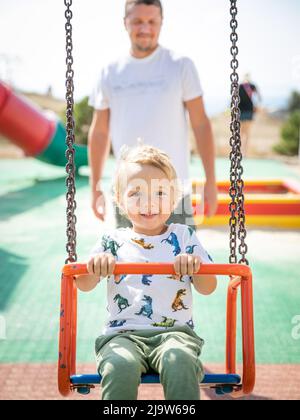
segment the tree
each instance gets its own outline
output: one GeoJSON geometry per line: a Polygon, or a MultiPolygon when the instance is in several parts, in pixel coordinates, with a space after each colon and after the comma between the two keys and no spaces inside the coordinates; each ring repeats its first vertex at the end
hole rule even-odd
{"type": "Polygon", "coordinates": [[[76,124],[75,129],[76,143],[83,144],[87,144],[88,140],[87,140],[89,128],[91,124],[93,115],[93,108],[88,105],[88,97],[85,97],[79,102],[75,104],[74,109],[74,113],[76,124]]]}
{"type": "MultiPolygon", "coordinates": [[[[91,124],[93,115],[93,108],[88,105],[88,97],[85,97],[79,102],[74,105],[75,132],[76,144],[87,144],[88,140],[88,134],[89,128],[91,124]]],[[[63,118],[64,122],[66,121],[66,117],[64,113],[63,118]]]]}
{"type": "Polygon", "coordinates": [[[288,104],[288,112],[292,113],[295,111],[300,111],[300,93],[296,91],[293,91],[290,97],[288,104]]]}
{"type": "Polygon", "coordinates": [[[294,111],[284,125],[281,132],[282,141],[273,148],[277,153],[290,156],[294,156],[298,154],[299,150],[300,125],[300,108],[298,111],[294,111]]]}

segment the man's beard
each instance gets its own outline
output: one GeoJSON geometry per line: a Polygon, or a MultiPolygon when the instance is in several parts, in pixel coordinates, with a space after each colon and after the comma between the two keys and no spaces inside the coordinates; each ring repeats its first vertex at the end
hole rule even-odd
{"type": "Polygon", "coordinates": [[[153,47],[151,42],[148,46],[142,46],[136,43],[135,46],[136,50],[140,51],[141,52],[149,52],[149,51],[153,50],[153,47]]]}

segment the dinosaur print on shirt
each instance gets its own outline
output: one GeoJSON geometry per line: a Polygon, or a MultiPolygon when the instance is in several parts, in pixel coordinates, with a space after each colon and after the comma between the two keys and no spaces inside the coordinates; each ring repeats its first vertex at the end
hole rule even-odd
{"type": "Polygon", "coordinates": [[[172,308],[174,312],[180,310],[184,309],[186,310],[189,308],[185,306],[183,302],[183,298],[186,294],[186,289],[180,289],[177,293],[175,298],[172,304],[172,308]]]}
{"type": "Polygon", "coordinates": [[[151,317],[153,313],[152,304],[152,298],[149,296],[144,295],[144,298],[141,300],[145,302],[145,303],[141,308],[139,312],[134,315],[141,315],[145,316],[150,319],[152,319],[151,317]]]}
{"type": "MultiPolygon", "coordinates": [[[[123,273],[117,281],[113,274],[106,282],[107,294],[107,304],[108,316],[104,325],[103,334],[110,334],[123,331],[148,330],[165,330],[169,328],[184,326],[194,327],[193,317],[192,290],[194,286],[192,285],[193,277],[181,274],[179,278],[174,275],[168,274],[163,275],[142,273],[134,274],[123,273]]],[[[196,233],[184,225],[171,223],[162,235],[149,236],[136,233],[132,228],[109,229],[105,231],[92,251],[92,255],[97,255],[104,252],[109,252],[116,257],[116,263],[142,263],[146,265],[153,263],[174,263],[176,256],[184,253],[199,256],[205,265],[211,263],[207,253],[202,246],[196,233]]]]}
{"type": "Polygon", "coordinates": [[[160,322],[156,322],[152,324],[153,326],[158,327],[170,328],[174,327],[175,324],[177,320],[169,318],[164,316],[162,321],[160,322]]]}
{"type": "Polygon", "coordinates": [[[127,299],[123,297],[119,294],[117,294],[114,298],[114,302],[117,303],[119,309],[119,313],[130,306],[127,299]]]}
{"type": "Polygon", "coordinates": [[[144,239],[132,239],[133,242],[139,245],[144,249],[149,250],[153,249],[154,247],[153,245],[149,243],[150,244],[146,244],[144,239]]]}
{"type": "Polygon", "coordinates": [[[180,254],[181,252],[181,250],[178,239],[176,234],[172,232],[167,239],[165,239],[160,242],[165,243],[166,243],[170,244],[173,248],[174,257],[180,254]]]}
{"type": "Polygon", "coordinates": [[[122,245],[120,245],[114,240],[111,237],[107,236],[103,236],[102,243],[103,248],[103,252],[109,251],[111,252],[113,256],[118,257],[117,251],[120,249],[122,245]]]}

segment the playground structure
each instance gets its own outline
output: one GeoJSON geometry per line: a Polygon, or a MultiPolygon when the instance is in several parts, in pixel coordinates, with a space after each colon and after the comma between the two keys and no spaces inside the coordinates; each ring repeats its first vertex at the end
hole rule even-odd
{"type": "MultiPolygon", "coordinates": [[[[65,143],[66,131],[63,123],[57,118],[50,117],[21,96],[14,93],[11,88],[0,82],[0,133],[23,150],[26,156],[34,157],[46,163],[58,166],[65,166],[65,143]]],[[[88,164],[87,157],[87,150],[86,146],[75,145],[76,153],[76,167],[78,168],[88,164]]]]}
{"type": "MultiPolygon", "coordinates": [[[[62,122],[57,118],[50,117],[44,113],[21,96],[16,94],[7,86],[0,82],[0,133],[6,137],[23,150],[26,156],[34,157],[43,162],[57,166],[65,166],[65,145],[66,131],[62,122]]],[[[300,229],[300,185],[294,181],[286,180],[245,180],[247,224],[251,226],[275,227],[280,229],[289,228],[300,229]]],[[[229,181],[218,182],[218,212],[213,218],[205,218],[206,208],[203,215],[201,194],[195,194],[198,187],[203,188],[203,181],[193,180],[194,193],[192,201],[196,226],[226,226],[228,222],[228,207],[230,200],[228,196],[229,181]]],[[[83,166],[88,165],[87,152],[87,146],[73,145],[76,151],[75,158],[76,170],[83,166]]]]}
{"type": "MultiPolygon", "coordinates": [[[[58,242],[62,244],[64,234],[63,217],[62,177],[56,178],[57,171],[50,166],[59,160],[53,155],[49,165],[41,165],[30,159],[2,160],[1,165],[2,204],[1,211],[3,238],[1,258],[2,276],[6,280],[1,295],[1,312],[9,322],[9,335],[1,342],[0,351],[2,387],[1,399],[58,399],[57,386],[57,353],[56,349],[58,312],[55,316],[60,282],[53,282],[53,268],[62,257],[58,242]],[[39,181],[42,168],[43,182],[39,181]],[[35,246],[42,240],[43,247],[35,246]],[[28,179],[24,184],[24,173],[28,179]],[[48,257],[43,259],[46,249],[48,257]]],[[[205,387],[200,398],[216,399],[213,390],[220,394],[233,392],[233,396],[237,397],[249,391],[251,383],[256,376],[254,392],[245,399],[271,400],[278,399],[300,399],[300,362],[299,341],[291,332],[300,330],[294,322],[298,318],[299,274],[299,232],[283,232],[279,229],[263,232],[259,229],[250,231],[249,240],[252,250],[251,266],[256,278],[255,285],[256,363],[251,366],[249,340],[252,326],[247,323],[248,331],[242,326],[242,364],[243,378],[239,366],[235,368],[235,313],[240,311],[236,298],[238,291],[242,291],[242,324],[251,314],[250,284],[252,286],[251,270],[248,266],[236,265],[246,271],[235,271],[235,264],[213,265],[212,269],[227,276],[219,282],[222,290],[213,296],[205,309],[201,301],[193,307],[201,323],[196,324],[208,345],[201,357],[207,374],[200,388],[205,387]],[[224,320],[225,316],[224,299],[224,280],[228,286],[226,334],[226,365],[224,370],[224,320]],[[290,273],[286,277],[287,266],[290,273]]],[[[76,242],[73,227],[68,224],[68,249],[70,264],[63,267],[61,288],[62,302],[60,317],[61,325],[67,328],[60,330],[63,351],[59,356],[58,370],[61,374],[59,388],[64,396],[69,395],[70,399],[80,399],[92,389],[101,383],[101,377],[97,374],[93,360],[93,342],[95,335],[95,320],[99,320],[99,312],[105,313],[105,293],[101,294],[101,289],[80,304],[78,320],[77,363],[76,357],[77,307],[77,290],[74,286],[73,275],[86,273],[86,266],[77,263],[76,250],[69,245],[72,240],[76,242]]],[[[275,180],[277,176],[299,178],[282,163],[276,162],[270,171],[265,172],[265,161],[260,159],[255,168],[250,164],[247,172],[256,177],[272,176],[273,180],[246,181],[244,187],[245,195],[246,221],[251,225],[252,217],[248,205],[253,197],[269,199],[266,205],[271,206],[270,199],[296,197],[298,193],[298,185],[286,180],[275,180]]],[[[228,258],[225,248],[227,241],[226,229],[207,229],[209,248],[219,261],[226,262],[228,258]]],[[[146,385],[139,388],[139,398],[148,401],[163,399],[162,388],[151,384],[159,384],[159,376],[150,373],[140,379],[146,385]]],[[[130,272],[146,272],[172,273],[173,266],[129,265],[117,265],[117,273],[130,272]]],[[[228,229],[228,193],[230,182],[218,182],[219,194],[219,205],[223,205],[225,211],[218,214],[228,229]]],[[[80,200],[87,200],[89,191],[86,180],[81,177],[78,187],[84,186],[84,195],[80,190],[80,200]]],[[[111,176],[111,165],[107,167],[104,177],[107,185],[111,176]]],[[[78,206],[78,214],[83,221],[86,214],[85,208],[78,206]]],[[[99,399],[99,392],[91,392],[85,399],[99,399]]],[[[88,239],[81,238],[81,250],[89,246],[88,239]]],[[[223,173],[223,162],[217,160],[217,172],[223,173]]],[[[0,93],[0,120],[4,107],[0,93]]],[[[193,196],[194,206],[199,205],[198,196],[193,196]]],[[[46,146],[50,145],[52,138],[47,136],[46,146]]],[[[199,173],[194,160],[194,174],[199,173]]],[[[198,180],[193,182],[195,194],[198,180]]],[[[266,224],[269,216],[264,215],[266,224]]],[[[220,399],[230,399],[230,395],[220,399]]],[[[209,268],[204,266],[203,273],[209,268]]],[[[64,155],[64,146],[60,153],[64,155]]],[[[39,155],[26,153],[34,157],[39,155]]],[[[70,192],[70,182],[67,186],[70,192]]]]}
{"type": "MultiPolygon", "coordinates": [[[[197,274],[213,274],[230,276],[227,299],[226,351],[226,374],[215,374],[205,375],[200,387],[214,389],[218,395],[231,394],[235,397],[240,397],[252,393],[255,382],[255,360],[254,337],[253,301],[252,278],[251,269],[244,265],[235,264],[227,265],[219,265],[215,264],[203,265],[197,274]],[[241,288],[242,334],[243,359],[243,378],[236,374],[237,297],[239,288],[241,288]]],[[[60,394],[66,397],[75,390],[82,394],[88,394],[92,388],[101,383],[101,376],[97,374],[76,375],[76,348],[77,326],[77,290],[74,280],[74,275],[88,274],[86,264],[79,264],[73,263],[63,267],[61,292],[60,327],[60,339],[58,369],[58,383],[60,394]]],[[[175,275],[175,270],[173,264],[161,263],[117,263],[114,274],[148,274],[175,275]]],[[[159,375],[152,372],[142,375],[141,384],[160,383],[159,375]]]]}
{"type": "MultiPolygon", "coordinates": [[[[245,181],[245,209],[247,216],[247,226],[271,227],[279,229],[300,229],[300,185],[296,181],[288,179],[284,180],[249,180],[245,181]]],[[[192,202],[194,210],[194,217],[196,225],[213,226],[228,226],[228,208],[230,201],[228,194],[230,185],[229,181],[221,181],[217,183],[219,192],[218,197],[218,209],[216,215],[210,218],[203,217],[203,213],[201,209],[203,208],[201,195],[195,191],[203,189],[203,182],[195,180],[193,182],[193,193],[192,202]]]]}

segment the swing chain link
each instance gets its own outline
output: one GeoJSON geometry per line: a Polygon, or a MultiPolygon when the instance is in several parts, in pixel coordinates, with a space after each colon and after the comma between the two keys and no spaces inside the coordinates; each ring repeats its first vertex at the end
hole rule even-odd
{"type": "Polygon", "coordinates": [[[68,254],[68,257],[65,262],[67,264],[77,261],[76,246],[76,223],[77,221],[75,213],[77,205],[75,199],[76,192],[75,179],[76,166],[75,163],[75,151],[74,147],[75,141],[75,123],[73,114],[74,112],[74,80],[74,70],[72,69],[73,61],[73,57],[72,53],[73,49],[72,36],[72,26],[71,21],[73,14],[71,10],[72,0],[63,0],[66,8],[65,14],[66,22],[65,26],[66,34],[66,50],[67,54],[66,61],[67,68],[66,75],[66,142],[67,148],[65,156],[67,160],[66,169],[67,176],[66,181],[67,192],[66,196],[67,206],[66,212],[67,218],[67,231],[66,229],[67,239],[66,250],[68,254]]]}
{"type": "Polygon", "coordinates": [[[238,249],[239,253],[242,257],[238,263],[249,265],[246,255],[248,251],[248,247],[245,241],[247,235],[246,226],[246,221],[244,205],[245,200],[243,191],[244,189],[244,182],[242,178],[243,173],[240,130],[240,114],[239,105],[240,101],[239,90],[239,76],[237,72],[239,64],[237,57],[239,52],[237,44],[238,38],[237,30],[238,24],[236,17],[238,12],[237,5],[237,0],[230,0],[230,5],[231,23],[230,21],[231,32],[230,36],[231,46],[230,52],[232,57],[231,66],[232,72],[230,76],[231,84],[231,120],[230,129],[231,133],[230,144],[231,148],[230,159],[231,164],[230,171],[230,188],[229,193],[231,200],[229,207],[230,215],[230,256],[229,261],[232,265],[237,263],[237,235],[240,242],[238,249]]]}

